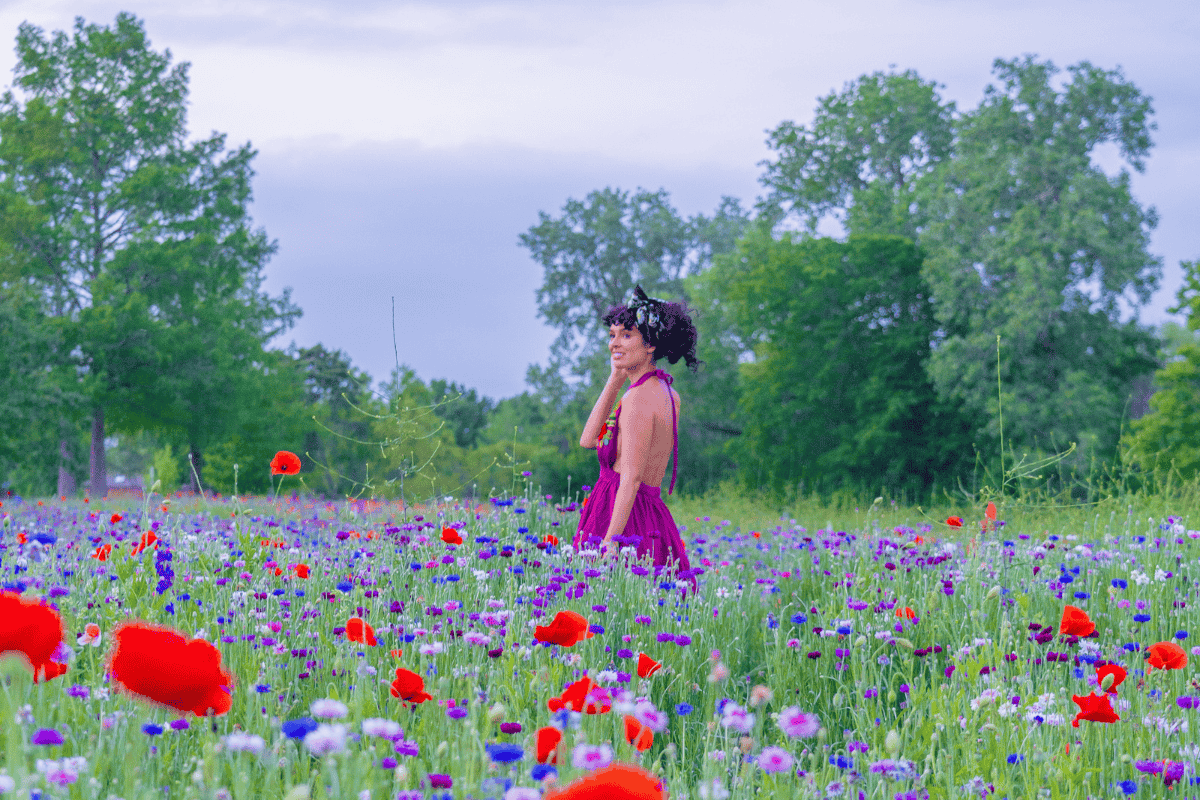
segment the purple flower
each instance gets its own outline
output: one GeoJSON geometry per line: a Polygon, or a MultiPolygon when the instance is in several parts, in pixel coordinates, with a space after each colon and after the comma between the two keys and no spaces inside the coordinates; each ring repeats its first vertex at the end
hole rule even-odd
{"type": "Polygon", "coordinates": [[[438,774],[430,773],[428,776],[431,787],[437,789],[437,788],[448,789],[453,787],[453,780],[449,775],[443,774],[438,774]]]}
{"type": "Polygon", "coordinates": [[[455,706],[455,707],[447,709],[446,714],[449,717],[453,719],[460,719],[467,716],[468,712],[466,708],[459,706],[455,706]]]}
{"type": "Polygon", "coordinates": [[[499,727],[501,732],[505,734],[514,734],[522,732],[522,727],[521,723],[515,722],[503,722],[499,727]]]}
{"type": "Polygon", "coordinates": [[[43,728],[37,730],[31,738],[31,743],[35,745],[50,746],[55,746],[63,744],[64,740],[60,732],[55,729],[47,729],[43,728]]]}

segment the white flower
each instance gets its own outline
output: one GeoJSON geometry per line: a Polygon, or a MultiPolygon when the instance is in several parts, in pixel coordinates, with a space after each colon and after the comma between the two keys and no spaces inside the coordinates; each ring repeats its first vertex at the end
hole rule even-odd
{"type": "Polygon", "coordinates": [[[1145,573],[1138,570],[1133,570],[1130,574],[1130,580],[1134,581],[1136,585],[1140,586],[1148,584],[1150,582],[1150,578],[1145,573]]]}
{"type": "Polygon", "coordinates": [[[577,769],[593,770],[607,766],[613,761],[613,749],[607,744],[592,745],[581,744],[574,747],[572,751],[572,766],[577,769]]]}
{"type": "Polygon", "coordinates": [[[0,774],[0,794],[8,793],[14,790],[16,786],[15,780],[10,776],[6,774],[0,774]]]}
{"type": "Polygon", "coordinates": [[[442,653],[444,649],[443,643],[439,641],[435,641],[429,643],[420,645],[419,652],[422,655],[434,655],[442,653]]]}
{"type": "Polygon", "coordinates": [[[356,669],[356,672],[359,677],[369,677],[377,674],[377,669],[370,665],[365,660],[361,661],[356,669]]]}
{"type": "Polygon", "coordinates": [[[699,787],[699,795],[704,800],[726,800],[731,795],[719,778],[715,778],[708,782],[702,783],[699,787]]]}
{"type": "Polygon", "coordinates": [[[348,713],[348,709],[346,705],[334,699],[325,698],[313,701],[310,707],[310,712],[316,717],[331,719],[340,719],[346,717],[348,713]]]}
{"type": "Polygon", "coordinates": [[[1155,573],[1155,580],[1160,582],[1167,580],[1167,573],[1160,568],[1156,568],[1155,573]]]}
{"type": "Polygon", "coordinates": [[[85,771],[88,766],[85,757],[70,757],[60,761],[38,759],[36,763],[37,770],[45,775],[46,781],[61,786],[66,786],[77,781],[81,772],[85,771]]]}
{"type": "Polygon", "coordinates": [[[313,755],[322,756],[344,751],[346,747],[347,733],[345,726],[321,724],[317,729],[308,733],[304,738],[304,744],[313,755]]]}
{"type": "Polygon", "coordinates": [[[362,721],[362,731],[364,735],[378,737],[391,740],[396,740],[402,736],[402,729],[399,723],[388,719],[380,718],[369,718],[362,721]]]}
{"type": "Polygon", "coordinates": [[[512,787],[506,791],[502,800],[540,800],[542,795],[540,790],[528,787],[512,787]]]}
{"type": "Polygon", "coordinates": [[[224,741],[226,749],[232,752],[249,752],[260,756],[264,749],[265,745],[264,739],[260,736],[241,732],[236,732],[224,737],[224,741]]]}
{"type": "Polygon", "coordinates": [[[595,675],[595,682],[601,684],[606,684],[615,682],[618,677],[617,672],[613,670],[602,670],[595,675]]]}

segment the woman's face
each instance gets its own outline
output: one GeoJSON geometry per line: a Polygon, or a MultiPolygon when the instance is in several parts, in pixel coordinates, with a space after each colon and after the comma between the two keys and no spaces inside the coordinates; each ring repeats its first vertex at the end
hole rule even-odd
{"type": "Polygon", "coordinates": [[[625,327],[619,324],[610,325],[608,346],[612,357],[612,362],[614,366],[626,369],[641,367],[646,363],[653,360],[653,347],[647,347],[640,332],[636,327],[631,329],[625,327]]]}

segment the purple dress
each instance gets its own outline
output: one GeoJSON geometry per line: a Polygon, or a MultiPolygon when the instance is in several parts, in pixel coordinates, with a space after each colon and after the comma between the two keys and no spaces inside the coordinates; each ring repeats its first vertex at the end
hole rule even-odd
{"type": "MultiPolygon", "coordinates": [[[[652,557],[656,574],[666,571],[684,571],[687,579],[695,586],[684,544],[672,517],[661,497],[661,488],[640,484],[623,534],[615,538],[624,546],[635,545],[638,558],[648,554],[652,557]]],[[[607,534],[621,477],[614,469],[621,407],[619,403],[608,421],[597,452],[600,469],[599,478],[585,502],[573,544],[578,549],[594,546],[607,534]]],[[[668,494],[673,491],[677,470],[678,446],[678,426],[673,395],[671,395],[673,434],[673,472],[668,494]]],[[[656,370],[643,376],[631,388],[635,388],[652,376],[660,378],[669,387],[673,378],[663,370],[656,370]]]]}

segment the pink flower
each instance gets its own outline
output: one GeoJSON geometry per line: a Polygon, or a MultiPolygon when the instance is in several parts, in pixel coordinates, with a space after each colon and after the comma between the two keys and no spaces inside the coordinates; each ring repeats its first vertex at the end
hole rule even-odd
{"type": "Polygon", "coordinates": [[[608,744],[595,745],[579,744],[572,751],[572,766],[578,769],[594,770],[608,766],[613,761],[613,750],[608,744]]]}
{"type": "Polygon", "coordinates": [[[757,759],[757,765],[767,773],[777,773],[789,771],[794,763],[792,755],[784,749],[773,746],[767,746],[761,751],[757,759]]]}
{"type": "Polygon", "coordinates": [[[667,716],[663,713],[655,708],[652,702],[638,702],[633,709],[633,716],[640,722],[648,728],[656,733],[663,732],[666,728],[668,723],[667,716]]]}
{"type": "Polygon", "coordinates": [[[798,706],[786,707],[779,713],[778,724],[782,731],[790,738],[808,738],[814,736],[820,728],[820,721],[816,715],[804,712],[798,706]]]}
{"type": "Polygon", "coordinates": [[[750,713],[745,709],[733,703],[729,703],[725,706],[721,722],[722,726],[736,730],[743,733],[748,733],[753,729],[755,720],[755,715],[750,713]]]}

